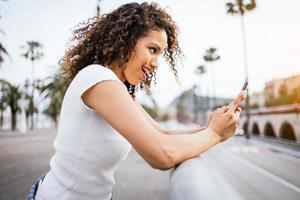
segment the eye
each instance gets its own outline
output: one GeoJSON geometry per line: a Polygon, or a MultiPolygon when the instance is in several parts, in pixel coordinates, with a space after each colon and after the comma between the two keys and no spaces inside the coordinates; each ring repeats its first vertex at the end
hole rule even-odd
{"type": "Polygon", "coordinates": [[[151,53],[154,54],[157,52],[157,49],[153,47],[151,47],[150,50],[151,53]]]}

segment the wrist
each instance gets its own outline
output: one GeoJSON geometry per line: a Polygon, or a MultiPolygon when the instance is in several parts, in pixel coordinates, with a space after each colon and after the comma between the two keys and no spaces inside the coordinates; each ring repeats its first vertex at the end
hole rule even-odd
{"type": "Polygon", "coordinates": [[[212,138],[214,140],[218,143],[220,143],[222,140],[222,138],[218,132],[213,129],[209,127],[207,127],[208,133],[212,138]]]}

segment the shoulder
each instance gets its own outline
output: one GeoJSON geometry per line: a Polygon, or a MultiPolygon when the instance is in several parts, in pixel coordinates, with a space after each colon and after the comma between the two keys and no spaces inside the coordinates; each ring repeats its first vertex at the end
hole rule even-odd
{"type": "Polygon", "coordinates": [[[104,66],[97,64],[93,64],[88,66],[87,66],[80,70],[76,76],[75,78],[77,77],[89,75],[93,76],[102,74],[100,75],[111,76],[117,78],[117,77],[114,72],[110,69],[104,66]]]}
{"type": "Polygon", "coordinates": [[[114,72],[110,69],[101,65],[93,64],[94,65],[90,65],[80,70],[73,80],[72,79],[73,84],[79,87],[84,86],[82,87],[87,87],[86,89],[100,82],[107,80],[113,80],[117,82],[122,83],[121,81],[114,72]]]}
{"type": "Polygon", "coordinates": [[[103,86],[110,88],[112,83],[113,86],[117,83],[118,86],[122,88],[123,87],[124,88],[123,84],[112,70],[101,65],[97,65],[93,64],[86,67],[79,71],[77,75],[75,76],[70,85],[70,91],[77,94],[81,96],[87,91],[92,88],[96,88],[96,90],[92,90],[92,91],[96,91],[100,88],[103,90],[103,86]],[[98,87],[98,85],[103,85],[100,83],[104,83],[105,82],[114,82],[109,84],[106,83],[101,87],[98,87]],[[97,84],[97,87],[93,87],[96,86],[97,84]]]}

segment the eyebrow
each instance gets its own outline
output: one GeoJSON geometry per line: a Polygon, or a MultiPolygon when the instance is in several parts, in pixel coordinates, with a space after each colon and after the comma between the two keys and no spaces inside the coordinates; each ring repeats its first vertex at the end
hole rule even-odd
{"type": "Polygon", "coordinates": [[[153,42],[151,42],[149,43],[153,45],[160,51],[161,51],[161,47],[157,44],[153,42]]]}

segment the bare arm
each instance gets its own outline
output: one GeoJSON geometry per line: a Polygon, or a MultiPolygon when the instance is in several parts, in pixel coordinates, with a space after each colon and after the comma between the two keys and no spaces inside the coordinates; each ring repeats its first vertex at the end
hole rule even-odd
{"type": "Polygon", "coordinates": [[[103,117],[106,121],[129,141],[137,151],[152,167],[160,169],[167,169],[171,168],[187,159],[198,156],[220,142],[221,138],[211,127],[193,134],[176,134],[168,135],[157,129],[150,123],[132,99],[123,85],[116,81],[104,81],[97,84],[84,93],[82,97],[85,104],[92,108],[103,117]]]}
{"type": "Polygon", "coordinates": [[[143,108],[139,103],[135,101],[135,102],[144,115],[145,117],[155,128],[163,133],[168,134],[191,134],[196,133],[205,129],[207,127],[202,127],[189,129],[185,130],[171,130],[164,127],[163,127],[152,118],[143,108]]]}
{"type": "Polygon", "coordinates": [[[199,128],[193,128],[185,130],[168,130],[165,132],[163,133],[168,134],[192,134],[196,133],[200,131],[202,131],[206,129],[206,127],[201,127],[199,128]]]}

